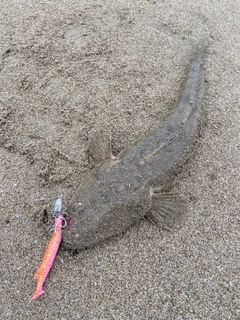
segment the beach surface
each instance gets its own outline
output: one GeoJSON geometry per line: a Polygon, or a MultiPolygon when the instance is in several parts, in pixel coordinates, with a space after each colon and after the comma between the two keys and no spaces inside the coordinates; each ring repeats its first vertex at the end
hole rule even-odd
{"type": "Polygon", "coordinates": [[[75,0],[61,1],[1,0],[0,5],[0,248],[0,319],[94,319],[150,319],[154,320],[163,319],[240,319],[240,265],[240,189],[239,185],[240,169],[240,3],[232,0],[209,1],[205,0],[140,1],[79,1],[75,0]],[[189,206],[184,224],[180,229],[170,231],[144,220],[128,229],[125,233],[98,245],[91,249],[78,252],[70,252],[61,247],[44,286],[45,294],[35,301],[29,301],[36,289],[35,273],[39,266],[51,236],[47,229],[53,222],[52,211],[56,197],[62,195],[66,206],[78,187],[86,178],[94,166],[87,155],[88,137],[92,132],[104,131],[111,137],[114,156],[168,118],[179,100],[198,41],[205,37],[210,38],[210,46],[204,62],[205,92],[200,119],[199,138],[183,170],[176,178],[172,192],[180,194],[188,200],[189,206]]]}

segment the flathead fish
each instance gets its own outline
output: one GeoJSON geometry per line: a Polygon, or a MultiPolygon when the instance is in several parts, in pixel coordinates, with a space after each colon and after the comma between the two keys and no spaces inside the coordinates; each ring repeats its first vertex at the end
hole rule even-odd
{"type": "MultiPolygon", "coordinates": [[[[89,178],[87,182],[78,189],[68,207],[68,213],[71,217],[72,225],[63,231],[63,246],[72,249],[81,249],[90,247],[115,235],[119,234],[144,217],[148,216],[155,220],[168,226],[180,221],[186,210],[186,201],[178,196],[165,193],[179,170],[190,154],[191,147],[197,136],[199,114],[204,92],[204,83],[203,62],[205,53],[209,45],[209,39],[204,39],[199,44],[195,56],[192,60],[185,86],[178,104],[173,112],[165,123],[126,152],[122,152],[117,159],[105,160],[100,169],[89,178]]],[[[107,140],[103,135],[98,138],[90,138],[89,149],[95,159],[99,160],[111,154],[107,140]]]]}

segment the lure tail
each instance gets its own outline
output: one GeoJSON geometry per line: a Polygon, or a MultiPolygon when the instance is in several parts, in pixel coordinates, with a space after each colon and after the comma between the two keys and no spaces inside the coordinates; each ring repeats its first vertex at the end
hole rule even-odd
{"type": "Polygon", "coordinates": [[[45,292],[42,288],[42,286],[43,284],[39,285],[37,285],[37,288],[35,293],[33,297],[30,299],[31,301],[36,299],[45,293],[45,292]]]}

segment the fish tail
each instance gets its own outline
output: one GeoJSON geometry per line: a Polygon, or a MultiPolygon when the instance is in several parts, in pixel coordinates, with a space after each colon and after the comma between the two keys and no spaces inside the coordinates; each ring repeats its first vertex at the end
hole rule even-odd
{"type": "Polygon", "coordinates": [[[197,49],[194,55],[192,60],[199,61],[197,62],[201,62],[203,61],[206,54],[206,52],[210,44],[210,39],[207,37],[206,37],[199,41],[199,42],[197,46],[197,49]]]}

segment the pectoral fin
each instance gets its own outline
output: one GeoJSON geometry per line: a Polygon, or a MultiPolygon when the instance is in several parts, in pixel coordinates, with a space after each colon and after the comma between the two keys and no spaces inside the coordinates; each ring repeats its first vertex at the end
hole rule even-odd
{"type": "Polygon", "coordinates": [[[113,158],[112,157],[111,140],[108,134],[107,134],[103,132],[94,132],[89,135],[88,142],[88,149],[89,153],[97,163],[99,163],[104,160],[113,158]]]}
{"type": "Polygon", "coordinates": [[[177,195],[166,194],[158,193],[151,192],[151,209],[148,215],[149,218],[154,220],[156,223],[160,223],[163,227],[167,228],[171,228],[179,226],[182,222],[187,209],[187,201],[183,198],[177,195]]]}

